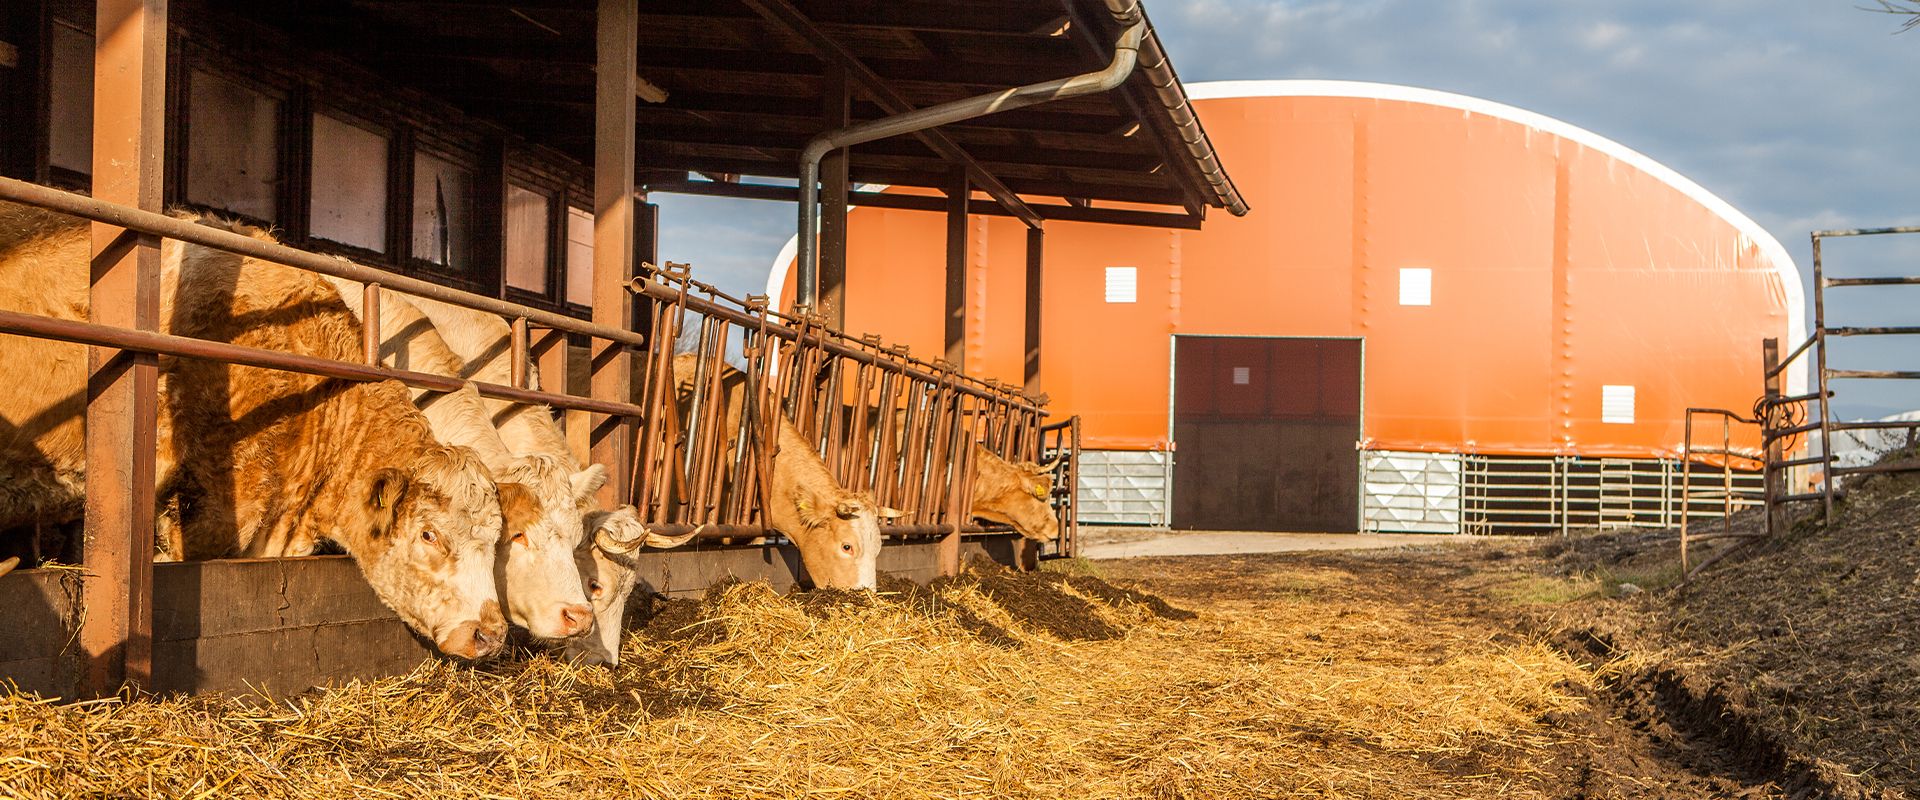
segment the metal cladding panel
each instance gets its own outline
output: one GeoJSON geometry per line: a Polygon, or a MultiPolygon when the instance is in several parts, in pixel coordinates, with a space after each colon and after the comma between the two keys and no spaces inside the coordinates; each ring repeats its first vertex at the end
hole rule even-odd
{"type": "Polygon", "coordinates": [[[1104,451],[1082,450],[1080,460],[1076,505],[1079,521],[1084,524],[1119,524],[1164,526],[1168,524],[1168,461],[1166,452],[1138,451],[1104,451]]]}
{"type": "Polygon", "coordinates": [[[1374,451],[1364,455],[1363,492],[1364,531],[1371,532],[1460,533],[1461,529],[1462,458],[1455,454],[1374,451]]]}
{"type": "MultiPolygon", "coordinates": [[[[1055,222],[1047,225],[1041,380],[1056,409],[1083,415],[1088,448],[1167,449],[1172,335],[1329,336],[1366,339],[1364,430],[1367,449],[1670,458],[1680,450],[1686,406],[1748,409],[1761,391],[1760,341],[1773,336],[1789,349],[1803,337],[1797,271],[1773,237],[1702,188],[1616,143],[1557,121],[1483,101],[1404,87],[1286,81],[1193,89],[1209,132],[1255,210],[1245,219],[1214,215],[1199,232],[1055,222]],[[1606,386],[1632,387],[1636,412],[1631,423],[1602,419],[1606,386]],[[1136,268],[1134,302],[1108,302],[1108,267],[1136,268]]],[[[924,212],[862,208],[851,215],[848,328],[879,333],[923,352],[939,352],[942,274],[940,220],[924,212]]],[[[1008,379],[1021,371],[1021,226],[1011,219],[979,218],[973,226],[970,293],[969,372],[1008,379]]],[[[1739,430],[1735,447],[1757,448],[1757,430],[1739,430]]]]}

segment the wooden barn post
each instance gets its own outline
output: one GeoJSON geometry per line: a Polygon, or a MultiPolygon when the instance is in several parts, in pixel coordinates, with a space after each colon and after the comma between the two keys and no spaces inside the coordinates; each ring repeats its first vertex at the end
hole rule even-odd
{"type": "MultiPolygon", "coordinates": [[[[838,331],[845,328],[845,286],[847,273],[848,205],[850,198],[849,149],[841,148],[828,152],[819,165],[821,179],[818,284],[816,312],[827,318],[828,325],[838,331]]],[[[851,90],[845,66],[829,63],[826,68],[822,123],[825,130],[837,130],[850,124],[851,90]]]]}
{"type": "MultiPolygon", "coordinates": [[[[627,286],[634,275],[636,203],[636,136],[638,89],[637,54],[638,20],[637,0],[599,0],[597,18],[596,112],[594,194],[595,199],[592,316],[594,323],[627,330],[632,328],[632,302],[627,286]]],[[[609,506],[630,501],[629,448],[631,444],[631,422],[607,415],[592,415],[591,460],[606,465],[612,477],[598,495],[602,503],[609,506]]],[[[623,344],[594,340],[591,358],[591,397],[631,403],[632,360],[623,344]]]]}
{"type": "MultiPolygon", "coordinates": [[[[151,687],[153,542],[157,393],[157,356],[89,346],[85,443],[88,475],[85,514],[83,601],[85,613],[79,637],[84,660],[81,690],[93,696],[112,694],[124,683],[151,687]]],[[[162,210],[167,18],[167,0],[99,0],[97,5],[91,191],[95,198],[155,212],[162,210]]],[[[97,324],[152,331],[158,325],[160,252],[157,238],[94,222],[90,290],[90,320],[97,324]]]]}
{"type": "Polygon", "coordinates": [[[972,183],[964,169],[956,169],[947,190],[945,257],[945,342],[944,359],[958,372],[965,372],[967,291],[968,209],[972,183]]]}
{"type": "Polygon", "coordinates": [[[1041,227],[1031,227],[1026,232],[1024,347],[1023,390],[1028,395],[1038,397],[1042,391],[1040,374],[1041,362],[1042,288],[1043,279],[1045,230],[1041,227]]]}

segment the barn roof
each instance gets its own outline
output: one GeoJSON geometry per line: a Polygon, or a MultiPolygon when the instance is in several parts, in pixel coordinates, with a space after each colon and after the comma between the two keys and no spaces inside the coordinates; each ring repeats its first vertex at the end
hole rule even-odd
{"type": "MultiPolygon", "coordinates": [[[[642,93],[637,130],[642,183],[671,189],[695,172],[731,181],[735,175],[794,178],[802,144],[828,127],[822,100],[830,69],[845,69],[852,84],[852,122],[1104,67],[1123,26],[1100,0],[640,0],[639,78],[659,91],[642,93]]],[[[1215,154],[1151,28],[1137,68],[1120,90],[959,122],[926,135],[896,137],[852,148],[851,177],[854,182],[933,187],[951,186],[957,163],[973,175],[973,184],[1006,204],[1012,195],[1070,199],[1062,208],[1085,214],[1096,200],[1169,206],[1194,219],[1211,206],[1242,215],[1247,208],[1215,154]]],[[[268,22],[304,44],[342,54],[396,82],[449,99],[471,114],[498,122],[526,138],[591,162],[594,121],[595,0],[293,0],[273,4],[209,0],[222,11],[268,22]]],[[[765,194],[765,187],[741,186],[741,195],[765,194]]]]}

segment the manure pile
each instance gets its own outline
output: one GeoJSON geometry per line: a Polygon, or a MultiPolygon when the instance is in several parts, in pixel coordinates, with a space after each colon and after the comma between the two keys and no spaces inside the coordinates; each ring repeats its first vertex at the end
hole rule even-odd
{"type": "Polygon", "coordinates": [[[1005,797],[1516,797],[1548,794],[1533,763],[1566,741],[1539,720],[1579,708],[1590,677],[1557,652],[1404,609],[1338,598],[1353,576],[1315,570],[1277,595],[1166,600],[1078,573],[1019,574],[980,566],[928,588],[894,584],[879,594],[828,592],[782,596],[762,584],[720,585],[700,601],[657,602],[636,617],[617,668],[574,668],[539,655],[474,667],[430,662],[408,675],[259,703],[222,698],[147,698],[61,705],[18,696],[0,697],[0,797],[496,797],[533,798],[634,797],[786,798],[807,795],[902,798],[1005,797]],[[1308,602],[1324,589],[1334,602],[1308,602]]]}

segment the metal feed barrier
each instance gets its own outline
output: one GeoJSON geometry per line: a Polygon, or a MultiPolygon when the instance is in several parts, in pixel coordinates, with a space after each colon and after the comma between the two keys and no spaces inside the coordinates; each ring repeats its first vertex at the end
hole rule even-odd
{"type": "MultiPolygon", "coordinates": [[[[737,301],[674,270],[649,270],[630,287],[652,310],[652,329],[645,335],[462,291],[167,216],[25,182],[0,177],[0,197],[121,229],[108,253],[155,257],[160,240],[171,239],[365,284],[361,363],[328,360],[126,327],[0,311],[0,333],[47,338],[131,353],[137,368],[159,355],[195,358],[365,382],[391,380],[434,391],[455,391],[472,382],[482,396],[563,409],[570,439],[582,431],[596,453],[626,451],[612,462],[617,500],[633,503],[657,532],[698,532],[702,538],[754,539],[768,534],[764,520],[773,414],[787,413],[817,446],[842,484],[909,512],[907,519],[882,528],[894,537],[940,536],[940,571],[957,571],[962,534],[989,530],[970,522],[973,441],[1015,460],[1064,456],[1053,495],[1065,523],[1053,552],[1070,555],[1074,545],[1070,488],[1078,442],[1077,420],[1041,428],[1044,399],[1029,398],[1008,386],[963,376],[948,365],[918,361],[873,339],[853,340],[812,320],[777,314],[760,299],[737,301]],[[379,301],[387,290],[424,297],[507,318],[514,366],[508,386],[385,367],[379,363],[379,301]],[[567,337],[585,337],[593,346],[593,398],[533,387],[531,364],[548,377],[567,375],[567,337]],[[741,342],[743,402],[733,424],[727,424],[724,363],[730,340],[741,342]],[[602,371],[629,357],[642,361],[630,396],[607,393],[602,371]],[[678,396],[672,357],[685,342],[696,366],[684,398],[678,396]]],[[[151,686],[153,671],[152,415],[144,432],[133,426],[133,479],[109,469],[90,470],[89,505],[102,498],[129,514],[115,519],[133,536],[90,536],[79,638],[87,655],[84,684],[97,694],[109,691],[123,679],[151,686]]],[[[140,416],[89,401],[89,420],[140,416]]],[[[156,268],[125,288],[158,297],[156,268]]]]}

